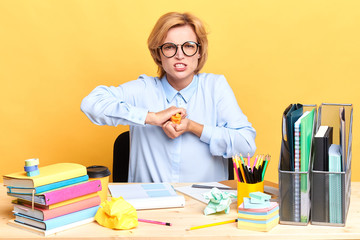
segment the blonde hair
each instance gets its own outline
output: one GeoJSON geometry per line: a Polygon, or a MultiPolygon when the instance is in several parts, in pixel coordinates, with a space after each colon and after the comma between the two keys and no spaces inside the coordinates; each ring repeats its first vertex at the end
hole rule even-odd
{"type": "Polygon", "coordinates": [[[198,61],[198,65],[195,71],[195,75],[201,70],[205,63],[207,59],[208,53],[208,46],[207,33],[203,23],[200,19],[189,13],[170,12],[160,17],[149,36],[148,41],[148,48],[150,51],[152,57],[158,67],[158,74],[161,79],[166,73],[162,66],[159,46],[162,44],[166,37],[168,32],[171,28],[181,26],[188,25],[192,27],[196,35],[198,43],[200,44],[199,51],[200,57],[198,61]]]}

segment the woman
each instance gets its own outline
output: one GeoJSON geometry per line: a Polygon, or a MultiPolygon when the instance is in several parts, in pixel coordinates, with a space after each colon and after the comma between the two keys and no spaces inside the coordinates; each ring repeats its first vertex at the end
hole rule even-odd
{"type": "Polygon", "coordinates": [[[253,155],[255,151],[255,139],[256,133],[239,107],[233,93],[224,76],[204,73],[199,73],[207,58],[207,36],[203,23],[196,17],[187,13],[183,14],[172,12],[164,15],[158,20],[148,39],[148,47],[153,58],[158,67],[159,77],[150,77],[143,74],[136,80],[125,83],[117,87],[98,86],[81,102],[81,109],[93,123],[100,125],[130,125],[130,151],[129,182],[200,182],[219,181],[228,179],[228,164],[226,159],[240,153],[253,155]],[[181,124],[176,124],[171,121],[171,117],[177,113],[181,114],[181,124]]]}

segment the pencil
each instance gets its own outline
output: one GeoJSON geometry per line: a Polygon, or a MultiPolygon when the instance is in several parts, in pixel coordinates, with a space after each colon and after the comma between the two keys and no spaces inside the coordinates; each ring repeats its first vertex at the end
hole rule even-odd
{"type": "Polygon", "coordinates": [[[244,166],[242,163],[241,166],[239,166],[242,177],[243,177],[244,183],[247,183],[245,172],[244,166]]]}
{"type": "Polygon", "coordinates": [[[234,157],[232,160],[233,162],[234,170],[236,174],[237,179],[240,183],[240,179],[239,174],[237,170],[237,166],[234,157]]]}
{"type": "Polygon", "coordinates": [[[140,222],[143,222],[156,224],[170,226],[173,224],[167,222],[163,222],[151,220],[142,219],[138,218],[139,223],[140,222]]]}
{"type": "Polygon", "coordinates": [[[265,161],[264,168],[262,174],[262,180],[264,180],[265,173],[267,168],[267,164],[268,165],[271,158],[269,154],[267,158],[265,161]]]}
{"type": "Polygon", "coordinates": [[[258,157],[258,155],[256,155],[255,160],[253,164],[252,171],[254,171],[254,169],[257,163],[258,157]]]}
{"type": "Polygon", "coordinates": [[[262,163],[263,157],[263,155],[260,155],[257,162],[256,167],[257,168],[259,168],[262,163]]]}
{"type": "Polygon", "coordinates": [[[237,190],[237,188],[226,187],[222,187],[207,185],[193,184],[192,187],[195,188],[199,188],[210,189],[214,188],[214,187],[219,189],[222,190],[237,190]]]}
{"type": "Polygon", "coordinates": [[[231,220],[220,222],[209,224],[203,225],[192,227],[190,227],[189,229],[185,229],[188,231],[202,228],[210,227],[229,223],[237,222],[237,219],[232,219],[234,220],[231,220]]]}
{"type": "Polygon", "coordinates": [[[245,165],[245,162],[241,153],[240,154],[240,158],[243,164],[244,163],[245,165]]]}

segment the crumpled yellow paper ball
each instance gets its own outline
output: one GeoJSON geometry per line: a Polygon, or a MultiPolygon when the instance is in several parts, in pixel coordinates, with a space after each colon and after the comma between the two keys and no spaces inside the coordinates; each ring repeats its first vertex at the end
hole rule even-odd
{"type": "Polygon", "coordinates": [[[117,198],[111,198],[111,202],[107,200],[102,202],[95,216],[95,220],[101,225],[108,228],[113,229],[120,229],[124,230],[134,228],[138,225],[138,219],[136,210],[131,204],[126,201],[121,197],[117,198]]]}

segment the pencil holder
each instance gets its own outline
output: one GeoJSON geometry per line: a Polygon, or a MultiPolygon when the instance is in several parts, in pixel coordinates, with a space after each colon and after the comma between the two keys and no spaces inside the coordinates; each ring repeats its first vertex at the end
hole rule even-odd
{"type": "Polygon", "coordinates": [[[249,197],[249,194],[252,192],[264,192],[264,181],[256,183],[251,183],[237,182],[237,207],[239,207],[243,202],[243,198],[245,197],[249,197]]]}

